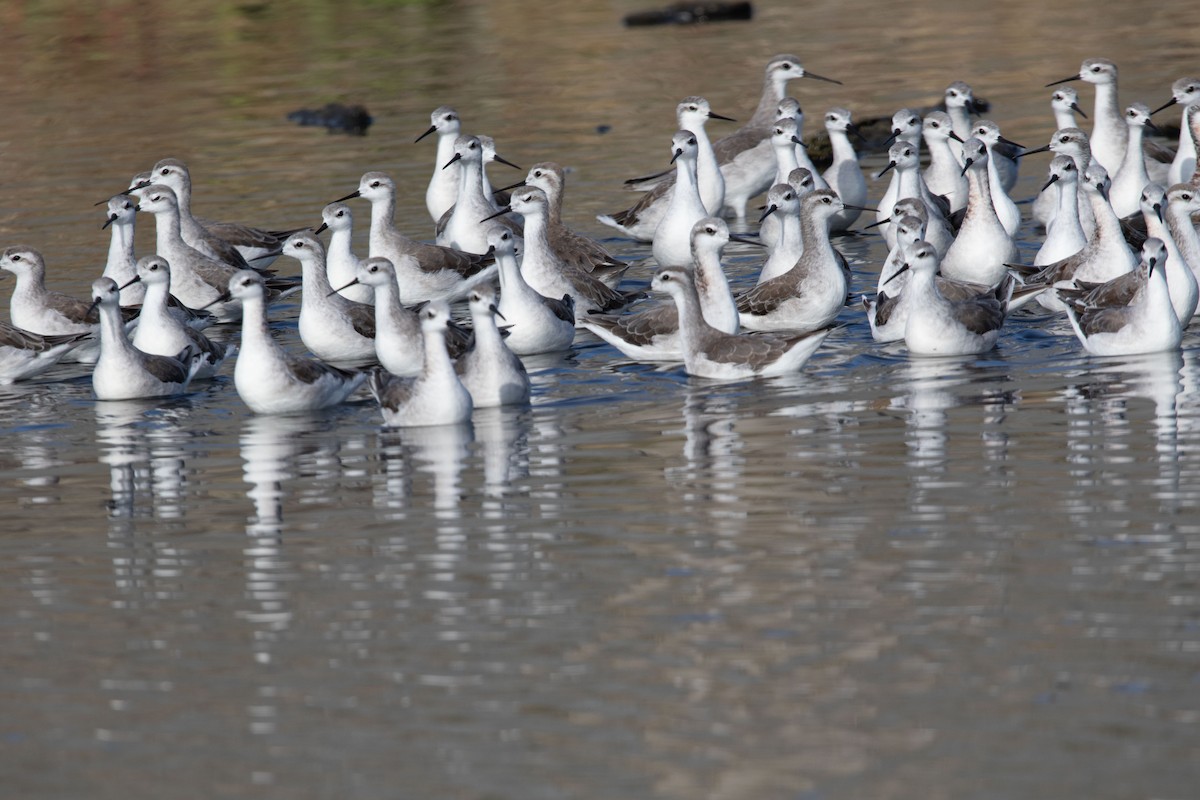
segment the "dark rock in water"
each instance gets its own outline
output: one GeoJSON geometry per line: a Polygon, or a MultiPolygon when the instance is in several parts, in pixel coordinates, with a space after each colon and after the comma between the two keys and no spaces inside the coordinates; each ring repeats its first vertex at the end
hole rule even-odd
{"type": "Polygon", "coordinates": [[[751,20],[753,13],[752,4],[748,2],[679,2],[661,9],[633,13],[626,16],[624,22],[626,26],[643,26],[669,24],[688,24],[727,21],[738,21],[751,20]]]}
{"type": "Polygon", "coordinates": [[[301,109],[287,114],[288,119],[302,126],[319,126],[327,128],[329,133],[341,132],[351,135],[366,135],[367,129],[372,123],[373,119],[364,106],[358,105],[347,106],[340,103],[329,103],[318,109],[301,109]]]}

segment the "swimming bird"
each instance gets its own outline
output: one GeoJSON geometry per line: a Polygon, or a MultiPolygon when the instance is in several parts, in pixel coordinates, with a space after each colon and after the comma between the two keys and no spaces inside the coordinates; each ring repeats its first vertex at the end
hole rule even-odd
{"type": "Polygon", "coordinates": [[[1165,244],[1157,238],[1148,238],[1143,246],[1142,259],[1131,281],[1128,276],[1120,276],[1080,297],[1066,295],[1066,310],[1076,336],[1089,353],[1102,356],[1139,354],[1177,349],[1182,341],[1182,329],[1171,304],[1163,262],[1166,256],[1165,244]]]}
{"type": "Polygon", "coordinates": [[[402,302],[411,304],[441,298],[449,301],[466,295],[475,284],[494,279],[495,266],[491,257],[418,242],[402,234],[395,226],[395,182],[383,172],[364,173],[356,191],[334,202],[342,202],[360,196],[371,203],[371,222],[369,238],[369,256],[386,258],[392,262],[396,271],[402,302]]]}
{"type": "Polygon", "coordinates": [[[473,411],[473,398],[459,378],[446,348],[445,333],[450,318],[449,307],[444,301],[433,301],[424,306],[419,313],[423,338],[423,359],[421,372],[414,378],[396,378],[379,369],[371,374],[369,387],[380,407],[385,424],[394,427],[408,427],[457,424],[468,421],[473,411]]]}
{"type": "Polygon", "coordinates": [[[522,184],[541,189],[546,195],[548,204],[546,226],[547,239],[552,251],[564,263],[578,267],[612,288],[616,287],[629,267],[627,263],[613,256],[604,246],[592,239],[569,229],[562,221],[562,211],[565,189],[565,171],[559,164],[552,162],[541,162],[532,166],[522,184]]]}
{"type": "Polygon", "coordinates": [[[181,234],[178,201],[174,191],[169,186],[154,184],[142,189],[139,211],[155,215],[156,225],[156,253],[165,258],[172,266],[171,294],[189,309],[206,309],[220,320],[235,320],[240,310],[237,304],[218,301],[228,287],[229,280],[237,270],[226,263],[215,260],[187,244],[181,234]]]}
{"type": "MultiPolygon", "coordinates": [[[[919,151],[923,128],[922,119],[914,110],[903,108],[894,113],[892,120],[892,132],[886,143],[889,147],[889,159],[891,155],[891,148],[902,142],[908,144],[919,163],[919,151]]],[[[889,184],[880,202],[876,218],[877,223],[887,223],[896,202],[904,197],[900,192],[901,173],[897,171],[892,173],[889,184]]],[[[880,178],[889,170],[885,169],[874,176],[875,181],[880,178]]],[[[887,228],[883,228],[886,235],[887,228]]]]}
{"type": "Polygon", "coordinates": [[[1165,193],[1164,218],[1173,239],[1185,261],[1196,275],[1200,278],[1200,237],[1192,220],[1194,215],[1200,212],[1200,188],[1190,182],[1172,185],[1165,193]]]}
{"type": "Polygon", "coordinates": [[[169,186],[175,192],[180,214],[181,234],[185,242],[211,258],[238,268],[249,266],[259,272],[267,267],[287,236],[301,229],[271,230],[252,227],[237,223],[198,220],[191,213],[192,184],[189,169],[181,159],[165,158],[156,163],[146,185],[156,184],[169,186]]]}
{"type": "MultiPolygon", "coordinates": [[[[1073,287],[1075,280],[1099,284],[1132,270],[1137,266],[1137,260],[1125,242],[1120,223],[1107,200],[1108,176],[1102,167],[1093,163],[1080,176],[1080,185],[1089,202],[1096,224],[1095,233],[1083,249],[1072,255],[1041,268],[1025,279],[1025,286],[1040,285],[1051,287],[1073,287]]],[[[1063,305],[1055,292],[1046,292],[1038,296],[1038,303],[1052,310],[1064,310],[1063,305]]],[[[1010,261],[1006,266],[1015,267],[1010,261]]]]}
{"type": "Polygon", "coordinates": [[[453,155],[454,142],[461,133],[461,120],[456,110],[449,105],[436,108],[431,114],[431,126],[414,140],[419,142],[431,134],[437,133],[437,146],[434,169],[426,193],[426,205],[433,222],[437,223],[456,201],[458,190],[458,179],[457,168],[447,170],[445,166],[453,155]]]}
{"type": "Polygon", "coordinates": [[[1172,185],[1191,180],[1197,161],[1197,148],[1189,128],[1189,108],[1200,103],[1200,78],[1182,77],[1172,83],[1172,98],[1151,112],[1152,115],[1177,104],[1182,105],[1184,109],[1176,155],[1171,164],[1167,176],[1168,184],[1172,185]]]}
{"type": "Polygon", "coordinates": [[[102,276],[111,278],[120,286],[129,286],[127,290],[122,290],[120,298],[121,306],[135,306],[141,304],[145,288],[138,284],[129,285],[130,281],[137,275],[135,249],[135,222],[137,210],[137,204],[128,194],[122,193],[108,199],[106,220],[102,229],[111,227],[109,250],[102,276]]]}
{"type": "MultiPolygon", "coordinates": [[[[1021,158],[1040,152],[1051,151],[1058,155],[1069,155],[1075,162],[1079,176],[1083,176],[1092,162],[1091,150],[1087,134],[1079,128],[1057,129],[1047,145],[1020,153],[1021,158]]],[[[1048,226],[1056,208],[1057,200],[1054,193],[1050,193],[1043,189],[1035,199],[1032,213],[1033,219],[1044,227],[1048,226]]],[[[1078,198],[1079,204],[1078,208],[1080,224],[1086,236],[1090,238],[1095,227],[1095,223],[1090,204],[1081,193],[1078,198]]]]}
{"type": "Polygon", "coordinates": [[[110,278],[100,277],[92,283],[93,306],[98,306],[100,321],[100,353],[92,374],[92,382],[95,395],[99,400],[124,400],[168,396],[183,393],[200,367],[202,357],[187,347],[174,357],[147,354],[134,347],[127,337],[119,306],[119,291],[116,283],[110,278]]]}
{"type": "MultiPolygon", "coordinates": [[[[678,361],[684,358],[679,323],[679,311],[673,302],[636,308],[627,314],[591,315],[580,324],[633,360],[640,361],[678,361]]],[[[727,224],[717,217],[704,217],[693,226],[691,237],[694,267],[694,286],[701,315],[709,326],[724,333],[737,333],[739,326],[738,313],[721,262],[721,253],[731,238],[727,224]]]]}
{"type": "MultiPolygon", "coordinates": [[[[214,342],[170,313],[168,302],[171,277],[169,263],[159,255],[141,257],[137,264],[135,276],[129,282],[144,286],[144,299],[132,341],[133,346],[142,352],[154,355],[174,357],[187,349],[200,360],[192,379],[211,378],[226,359],[237,352],[237,346],[214,342]]],[[[123,294],[125,287],[119,287],[123,294]]]]}
{"type": "Polygon", "coordinates": [[[1011,276],[1007,276],[993,287],[968,299],[950,300],[941,292],[935,279],[938,267],[936,251],[929,243],[918,241],[909,248],[900,271],[911,273],[903,293],[908,296],[904,340],[910,354],[939,356],[979,354],[994,348],[1004,321],[1014,282],[1011,276]]]}
{"type": "Polygon", "coordinates": [[[313,233],[301,232],[289,236],[283,247],[283,255],[299,260],[301,266],[304,286],[298,324],[299,335],[306,348],[319,359],[329,362],[361,363],[374,361],[376,356],[375,327],[375,315],[373,306],[347,300],[335,291],[328,281],[324,246],[313,233]]]}
{"type": "Polygon", "coordinates": [[[326,263],[328,280],[331,286],[341,287],[337,292],[348,300],[360,303],[373,303],[373,293],[369,286],[354,283],[360,259],[352,250],[353,222],[352,211],[347,204],[338,202],[326,205],[322,212],[322,223],[314,230],[314,234],[319,234],[327,229],[331,231],[329,242],[326,248],[326,263]]]}
{"type": "MultiPolygon", "coordinates": [[[[796,152],[804,152],[805,146],[797,134],[797,126],[795,120],[785,117],[776,121],[771,133],[770,140],[776,163],[774,185],[787,184],[789,175],[796,170],[803,169],[808,173],[815,188],[828,188],[827,184],[811,166],[801,166],[796,152]]],[[[775,246],[779,233],[780,218],[764,213],[759,219],[759,235],[761,242],[769,247],[775,246]]],[[[811,165],[811,161],[806,159],[807,164],[811,165]]]]}
{"type": "MultiPolygon", "coordinates": [[[[928,240],[938,248],[949,247],[954,238],[947,220],[948,204],[942,199],[934,196],[925,185],[919,167],[917,148],[906,141],[898,140],[888,150],[889,161],[878,176],[895,169],[897,177],[896,203],[906,198],[917,198],[925,207],[928,240]]],[[[894,235],[888,223],[883,226],[884,237],[890,246],[894,245],[894,235]]],[[[883,223],[888,221],[888,215],[884,215],[883,223]]]]}
{"type": "Polygon", "coordinates": [[[474,408],[524,404],[529,402],[531,389],[529,377],[522,362],[506,344],[497,325],[496,318],[499,313],[495,288],[488,283],[474,288],[468,299],[474,337],[474,344],[455,361],[455,370],[471,397],[474,408]]]}
{"type": "Polygon", "coordinates": [[[1118,71],[1115,62],[1102,58],[1084,59],[1077,74],[1048,83],[1047,87],[1080,79],[1095,86],[1095,101],[1090,144],[1092,157],[1110,174],[1115,174],[1119,168],[1127,146],[1128,132],[1119,107],[1117,87],[1118,71]]]}
{"type": "Polygon", "coordinates": [[[1147,236],[1160,239],[1164,243],[1166,254],[1165,275],[1173,307],[1182,327],[1186,329],[1196,311],[1200,298],[1200,289],[1195,272],[1200,266],[1200,238],[1191,222],[1189,207],[1200,212],[1200,202],[1193,187],[1186,188],[1175,194],[1176,207],[1170,210],[1166,190],[1159,184],[1151,183],[1146,185],[1141,193],[1139,207],[1146,225],[1147,236]],[[1182,249],[1172,232],[1177,228],[1181,231],[1184,244],[1182,249]],[[1168,211],[1172,217],[1169,228],[1164,216],[1168,211]],[[1190,203],[1183,201],[1181,195],[1193,195],[1190,203]],[[1191,265],[1194,258],[1195,268],[1191,265]]]}
{"type": "Polygon", "coordinates": [[[266,288],[263,277],[250,269],[236,272],[229,282],[228,295],[243,305],[240,347],[234,371],[234,381],[239,397],[253,412],[261,414],[283,414],[307,412],[330,407],[343,402],[366,378],[366,373],[343,370],[314,359],[298,357],[288,353],[271,337],[266,312],[266,288]]]}
{"type": "Polygon", "coordinates": [[[951,117],[953,131],[960,139],[964,141],[972,136],[970,115],[975,103],[972,86],[962,81],[954,81],[944,90],[944,103],[947,114],[951,117]]]}
{"type": "Polygon", "coordinates": [[[1047,180],[1040,192],[1046,192],[1052,185],[1057,195],[1057,210],[1050,219],[1046,231],[1046,236],[1033,261],[1034,266],[1045,266],[1078,253],[1086,246],[1087,240],[1079,221],[1078,202],[1078,187],[1079,172],[1074,159],[1067,155],[1056,155],[1050,162],[1047,180]]]}
{"type": "Polygon", "coordinates": [[[635,293],[625,294],[612,289],[579,267],[564,262],[551,249],[547,235],[548,199],[541,189],[530,186],[514,192],[509,206],[505,207],[500,213],[514,211],[525,218],[525,249],[521,264],[521,273],[528,285],[545,297],[554,298],[570,295],[574,302],[574,309],[577,323],[591,312],[606,312],[622,307],[640,295],[635,293]]]}
{"type": "MultiPolygon", "coordinates": [[[[1118,170],[1113,174],[1110,198],[1114,212],[1120,219],[1139,213],[1142,188],[1152,181],[1147,169],[1143,148],[1143,135],[1146,128],[1155,129],[1150,120],[1150,111],[1147,105],[1134,102],[1125,109],[1124,120],[1128,130],[1127,147],[1118,170]]],[[[1164,164],[1163,175],[1167,171],[1164,164]]]]}
{"type": "MultiPolygon", "coordinates": [[[[93,305],[63,293],[47,290],[45,283],[45,262],[40,252],[28,246],[18,245],[6,248],[0,256],[0,268],[16,275],[16,285],[10,299],[10,318],[12,323],[23,330],[40,335],[90,334],[93,338],[99,335],[99,317],[93,305]]],[[[100,356],[99,341],[92,341],[72,350],[68,360],[83,363],[94,363],[100,356]]]]}
{"type": "Polygon", "coordinates": [[[520,235],[520,226],[510,218],[497,219],[483,225],[479,221],[494,214],[497,210],[490,197],[485,195],[483,183],[483,145],[476,136],[461,135],[455,139],[452,157],[444,164],[445,169],[457,164],[458,170],[458,186],[455,203],[449,211],[444,226],[439,229],[436,240],[438,245],[470,253],[483,254],[487,252],[487,232],[490,227],[503,226],[510,228],[515,235],[520,235]]]}
{"type": "Polygon", "coordinates": [[[784,97],[787,83],[795,78],[808,78],[841,85],[839,81],[824,77],[806,70],[795,55],[782,54],[772,57],[766,66],[761,97],[754,114],[738,131],[714,142],[713,147],[725,181],[725,209],[741,222],[745,220],[747,203],[749,199],[767,190],[772,184],[774,161],[767,139],[771,127],[777,118],[777,107],[784,97]]]}
{"type": "Polygon", "coordinates": [[[46,336],[23,330],[4,321],[0,321],[0,385],[6,385],[40,374],[59,362],[66,353],[93,337],[91,333],[82,333],[46,336]]]}
{"type": "Polygon", "coordinates": [[[510,231],[500,228],[489,231],[488,242],[494,253],[499,270],[500,286],[499,312],[505,322],[508,335],[504,344],[517,355],[528,355],[565,350],[571,346],[575,335],[574,300],[570,294],[565,294],[560,298],[549,298],[538,293],[526,283],[516,260],[514,237],[510,231]]]}
{"type": "MultiPolygon", "coordinates": [[[[393,264],[385,258],[376,257],[361,260],[352,284],[366,286],[373,292],[375,315],[375,354],[378,361],[389,373],[399,376],[411,376],[419,373],[424,359],[421,326],[417,313],[400,304],[393,264]]],[[[469,346],[470,334],[453,324],[447,331],[447,345],[452,358],[460,354],[469,346]]]]}
{"type": "Polygon", "coordinates": [[[849,279],[829,240],[829,222],[846,206],[832,189],[813,191],[800,201],[801,236],[804,242],[804,253],[788,272],[764,282],[736,298],[741,326],[751,330],[779,330],[810,331],[823,328],[834,320],[846,302],[849,285],[849,279]]]}
{"type": "Polygon", "coordinates": [[[667,209],[655,231],[652,244],[652,253],[659,266],[689,266],[691,262],[691,232],[696,222],[707,215],[696,184],[697,139],[690,131],[680,130],[672,137],[672,155],[671,162],[676,168],[676,180],[667,209]]]}
{"type": "Polygon", "coordinates": [[[763,334],[730,334],[719,331],[706,322],[701,312],[693,274],[689,269],[668,268],[657,271],[651,282],[652,289],[668,293],[677,306],[685,369],[688,375],[721,380],[736,380],[796,373],[809,359],[835,326],[831,326],[795,335],[763,334]]]}
{"type": "Polygon", "coordinates": [[[992,120],[979,120],[973,126],[972,135],[983,143],[987,149],[988,183],[993,206],[1001,223],[1010,236],[1015,236],[1019,228],[1021,219],[1020,212],[1008,193],[1016,182],[1018,161],[1013,157],[1024,148],[1020,145],[1002,136],[998,126],[992,120]]]}
{"type": "Polygon", "coordinates": [[[967,179],[967,209],[958,233],[942,258],[942,275],[960,281],[979,283],[993,287],[1009,274],[1007,264],[1019,258],[1016,242],[1004,227],[992,202],[988,165],[989,152],[982,140],[972,137],[962,144],[962,169],[967,179]]]}
{"type": "MultiPolygon", "coordinates": [[[[759,274],[756,285],[784,274],[794,266],[804,252],[804,244],[801,231],[800,202],[803,195],[790,182],[775,185],[768,191],[766,208],[763,213],[762,220],[772,216],[778,217],[778,232],[773,243],[768,246],[768,255],[759,274]]],[[[807,185],[811,187],[810,172],[798,167],[810,178],[807,185]]],[[[809,194],[813,189],[809,188],[803,194],[809,194]]]]}
{"type": "Polygon", "coordinates": [[[808,169],[812,174],[816,188],[829,188],[822,173],[816,167],[809,155],[803,137],[805,116],[799,103],[795,98],[786,97],[778,104],[776,126],[781,122],[787,120],[794,122],[794,137],[791,150],[795,160],[795,167],[791,166],[790,159],[786,162],[782,161],[775,143],[772,143],[776,158],[776,171],[773,183],[783,182],[790,171],[796,167],[808,169]]]}
{"type": "MultiPolygon", "coordinates": [[[[696,95],[679,102],[676,111],[678,129],[690,133],[695,142],[695,190],[707,215],[709,207],[721,208],[725,193],[725,182],[704,125],[709,118],[730,119],[711,112],[707,100],[696,95]]],[[[615,228],[640,241],[652,241],[664,215],[673,202],[677,173],[668,180],[660,176],[648,176],[647,180],[656,181],[638,203],[629,209],[609,215],[597,216],[598,221],[615,228]]],[[[627,185],[637,186],[640,179],[634,179],[633,183],[626,181],[627,185]]]]}
{"type": "Polygon", "coordinates": [[[1051,106],[1055,119],[1055,129],[1078,128],[1076,117],[1076,113],[1086,119],[1087,115],[1079,105],[1077,91],[1073,88],[1064,86],[1054,91],[1051,96],[1051,106]]]}
{"type": "Polygon", "coordinates": [[[956,155],[948,142],[955,136],[949,115],[941,111],[933,111],[925,116],[922,126],[923,137],[930,155],[930,162],[922,174],[929,191],[946,199],[952,214],[965,208],[967,199],[967,182],[962,169],[961,151],[956,155]]]}

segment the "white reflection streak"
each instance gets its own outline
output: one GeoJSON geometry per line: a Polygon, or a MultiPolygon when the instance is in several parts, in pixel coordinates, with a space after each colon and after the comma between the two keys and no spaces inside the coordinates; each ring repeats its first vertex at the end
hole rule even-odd
{"type": "Polygon", "coordinates": [[[514,482],[528,476],[529,471],[527,445],[529,415],[526,410],[498,407],[477,410],[473,417],[476,443],[484,473],[484,517],[491,518],[503,515],[503,502],[497,502],[513,492],[514,482]]]}
{"type": "Polygon", "coordinates": [[[184,443],[191,435],[180,423],[173,409],[158,409],[143,401],[98,401],[96,405],[97,439],[101,449],[99,461],[110,466],[109,545],[121,553],[113,557],[114,584],[119,591],[138,594],[150,599],[171,597],[178,588],[172,584],[165,587],[160,581],[177,579],[188,562],[181,551],[168,541],[150,541],[146,554],[141,554],[134,520],[139,492],[150,497],[150,513],[157,519],[178,519],[184,515],[185,477],[184,443]],[[152,418],[146,418],[149,410],[157,411],[152,418]]]}
{"type": "Polygon", "coordinates": [[[908,466],[913,469],[936,473],[944,473],[946,456],[946,411],[959,403],[957,396],[947,389],[967,381],[962,371],[966,362],[960,358],[911,358],[906,366],[909,394],[893,400],[892,407],[910,410],[906,441],[909,452],[908,466]]]}

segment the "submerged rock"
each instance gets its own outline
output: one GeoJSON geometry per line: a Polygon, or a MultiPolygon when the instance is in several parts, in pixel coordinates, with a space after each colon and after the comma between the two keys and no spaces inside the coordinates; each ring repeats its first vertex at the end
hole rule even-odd
{"type": "Polygon", "coordinates": [[[623,19],[626,26],[643,26],[667,24],[688,24],[727,21],[738,21],[751,20],[753,13],[752,4],[748,2],[678,2],[662,9],[637,12],[628,15],[623,19]]]}
{"type": "Polygon", "coordinates": [[[287,115],[288,119],[302,126],[318,126],[325,127],[331,133],[339,132],[351,135],[365,135],[373,120],[365,107],[360,105],[347,106],[340,103],[329,103],[318,109],[302,109],[291,112],[287,115]]]}

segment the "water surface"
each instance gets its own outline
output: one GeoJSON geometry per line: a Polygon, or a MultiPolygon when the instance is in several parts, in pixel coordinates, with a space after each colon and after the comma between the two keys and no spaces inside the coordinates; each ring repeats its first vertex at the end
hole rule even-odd
{"type": "MultiPolygon", "coordinates": [[[[975,359],[909,360],[900,346],[875,346],[859,310],[847,308],[841,330],[798,377],[723,385],[629,362],[587,335],[570,355],[529,359],[536,390],[531,408],[478,413],[469,427],[386,431],[368,397],[310,417],[251,417],[224,376],[173,402],[97,403],[78,368],[0,391],[0,606],[4,611],[0,688],[0,771],[9,797],[417,797],[488,798],[1193,797],[1200,774],[1200,522],[1200,427],[1196,333],[1178,355],[1088,359],[1056,318],[1031,314],[1013,320],[996,352],[975,359]]],[[[1197,8],[1181,1],[1112,8],[1074,2],[996,6],[760,3],[753,23],[626,31],[618,22],[636,3],[319,3],[193,6],[115,3],[99,8],[18,3],[4,11],[0,236],[44,251],[54,288],[84,294],[108,246],[95,203],[165,155],[190,162],[200,214],[276,226],[317,224],[321,205],[352,190],[364,170],[386,169],[402,186],[398,219],[409,234],[431,237],[422,202],[434,146],[411,143],[445,102],[521,166],[557,159],[570,169],[566,212],[575,228],[606,237],[593,215],[633,204],[619,181],[666,165],[675,102],[702,93],[719,113],[746,118],[770,54],[796,51],[812,70],[846,84],[792,83],[812,121],[834,104],[868,116],[934,102],[952,79],[970,81],[1011,139],[1038,146],[1052,131],[1045,83],[1073,72],[1082,58],[1102,54],[1120,63],[1122,99],[1161,104],[1173,79],[1195,71],[1197,8]],[[365,103],[377,120],[364,139],[289,125],[285,113],[334,101],[365,103]]],[[[884,250],[877,236],[838,241],[855,266],[855,290],[871,288],[884,250]]],[[[736,288],[752,283],[757,254],[737,246],[726,259],[736,288]]],[[[1026,165],[1015,195],[1028,199],[1044,178],[1045,159],[1026,165]]],[[[278,335],[295,342],[295,305],[277,312],[278,335]]],[[[620,256],[644,258],[649,248],[611,239],[620,256]]],[[[1027,229],[1021,245],[1031,257],[1039,239],[1027,229]]]]}

